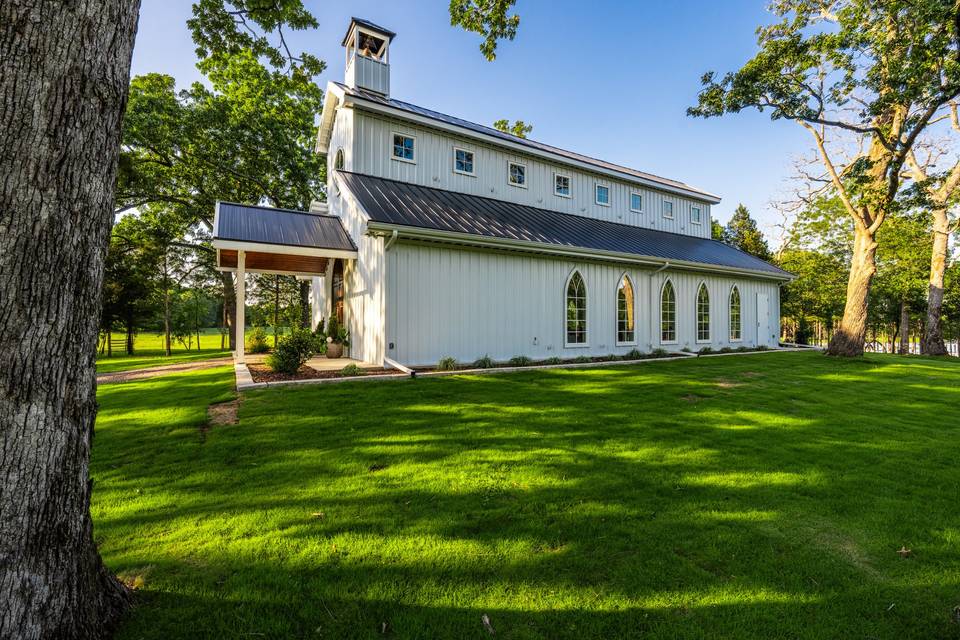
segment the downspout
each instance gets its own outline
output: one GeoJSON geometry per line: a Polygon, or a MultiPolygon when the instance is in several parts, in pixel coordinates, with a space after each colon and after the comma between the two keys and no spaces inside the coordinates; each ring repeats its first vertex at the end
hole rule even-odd
{"type": "MultiPolygon", "coordinates": [[[[659,308],[659,304],[650,304],[650,346],[651,350],[654,348],[656,331],[656,323],[655,310],[659,308]]],[[[649,274],[651,287],[651,302],[654,302],[652,289],[654,277],[669,268],[670,262],[666,261],[662,266],[649,274]]]]}
{"type": "Polygon", "coordinates": [[[398,239],[399,233],[397,229],[394,229],[386,242],[384,246],[384,254],[388,251],[396,241],[398,239]]]}

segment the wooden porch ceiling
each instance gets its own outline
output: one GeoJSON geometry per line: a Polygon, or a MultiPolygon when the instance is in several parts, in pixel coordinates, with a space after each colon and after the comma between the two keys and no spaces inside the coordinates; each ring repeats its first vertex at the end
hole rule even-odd
{"type": "MultiPolygon", "coordinates": [[[[245,271],[250,272],[256,272],[283,273],[309,275],[322,275],[326,273],[328,257],[325,257],[251,251],[245,251],[245,271]]],[[[238,252],[234,249],[218,249],[218,268],[222,270],[235,270],[237,266],[238,252]]]]}

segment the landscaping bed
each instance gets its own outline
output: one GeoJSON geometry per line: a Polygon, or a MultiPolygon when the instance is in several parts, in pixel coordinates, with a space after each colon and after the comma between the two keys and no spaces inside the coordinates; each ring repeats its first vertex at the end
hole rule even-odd
{"type": "Polygon", "coordinates": [[[299,380],[345,378],[361,378],[368,375],[396,375],[400,376],[407,375],[394,369],[386,369],[382,368],[366,369],[354,368],[351,373],[347,373],[342,370],[319,371],[306,365],[301,366],[295,374],[290,374],[272,371],[269,366],[262,364],[247,364],[254,382],[259,383],[267,383],[299,380]]]}

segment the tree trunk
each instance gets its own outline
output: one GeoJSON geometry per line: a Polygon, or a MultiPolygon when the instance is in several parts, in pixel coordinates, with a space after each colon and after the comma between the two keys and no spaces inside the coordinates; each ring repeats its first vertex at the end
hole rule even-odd
{"type": "Polygon", "coordinates": [[[224,301],[224,315],[229,343],[229,348],[232,352],[236,349],[234,328],[236,317],[236,292],[234,286],[234,278],[232,273],[228,272],[220,272],[221,282],[223,287],[224,301]]]}
{"type": "Polygon", "coordinates": [[[0,604],[0,638],[106,639],[129,603],[128,591],[103,565],[94,540],[90,506],[89,460],[96,412],[94,358],[121,130],[139,0],[64,1],[60,0],[6,1],[0,2],[0,304],[0,604]]]}
{"type": "Polygon", "coordinates": [[[163,276],[164,288],[164,334],[165,338],[164,343],[166,356],[171,356],[171,343],[170,320],[170,291],[167,260],[167,253],[165,249],[164,258],[163,276]]]}
{"type": "Polygon", "coordinates": [[[926,355],[948,355],[943,337],[942,324],[942,309],[944,297],[944,275],[947,262],[949,235],[949,222],[946,209],[935,208],[933,212],[934,223],[933,228],[933,245],[928,290],[928,300],[925,333],[921,347],[921,352],[926,355]]]}
{"type": "Polygon", "coordinates": [[[273,325],[273,336],[274,348],[276,348],[278,344],[279,300],[279,288],[280,276],[275,274],[274,289],[274,302],[273,325]]]}
{"type": "Polygon", "coordinates": [[[855,236],[843,317],[834,332],[826,352],[828,355],[845,356],[863,356],[867,331],[867,316],[869,297],[872,280],[876,272],[876,254],[877,244],[873,235],[868,230],[858,226],[855,231],[855,236]]]}
{"type": "Polygon", "coordinates": [[[301,279],[299,286],[300,312],[300,323],[302,328],[311,329],[310,288],[310,282],[301,279]]]}
{"type": "Polygon", "coordinates": [[[909,307],[906,300],[902,300],[900,307],[899,331],[900,337],[899,353],[905,355],[910,353],[910,345],[909,341],[910,333],[910,318],[909,307]]]}

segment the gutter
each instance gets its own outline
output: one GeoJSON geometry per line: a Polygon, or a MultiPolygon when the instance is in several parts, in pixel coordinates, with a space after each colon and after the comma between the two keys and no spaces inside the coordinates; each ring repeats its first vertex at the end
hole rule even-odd
{"type": "Polygon", "coordinates": [[[453,232],[371,221],[367,223],[368,232],[402,233],[406,239],[417,239],[448,242],[508,250],[523,250],[588,260],[606,259],[618,262],[653,267],[659,267],[661,271],[669,267],[680,269],[713,272],[782,281],[794,280],[795,276],[745,269],[740,269],[687,261],[668,260],[656,257],[600,250],[594,250],[562,245],[550,245],[529,241],[490,237],[460,232],[453,232]]]}

